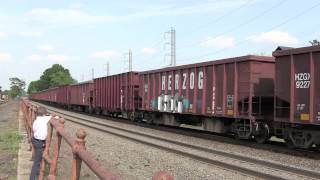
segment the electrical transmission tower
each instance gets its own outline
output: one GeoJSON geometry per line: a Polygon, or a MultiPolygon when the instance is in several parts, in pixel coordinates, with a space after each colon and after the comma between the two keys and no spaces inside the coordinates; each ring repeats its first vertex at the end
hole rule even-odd
{"type": "Polygon", "coordinates": [[[91,69],[92,77],[92,81],[94,78],[94,68],[91,69]]]}
{"type": "Polygon", "coordinates": [[[127,64],[125,63],[125,67],[126,65],[128,68],[129,73],[130,72],[132,71],[132,52],[130,48],[128,53],[125,53],[124,58],[125,56],[125,62],[126,62],[128,63],[128,67],[127,64]]]}
{"type": "Polygon", "coordinates": [[[106,70],[106,76],[109,76],[110,74],[110,67],[109,62],[107,62],[104,67],[105,69],[103,70],[106,70]]]}
{"type": "Polygon", "coordinates": [[[171,61],[170,66],[176,66],[176,32],[174,28],[172,27],[170,31],[167,32],[166,31],[164,36],[167,41],[169,39],[167,35],[170,35],[170,42],[166,42],[165,45],[166,47],[166,45],[170,45],[170,53],[165,54],[165,58],[164,56],[165,60],[167,56],[170,56],[171,61]]]}

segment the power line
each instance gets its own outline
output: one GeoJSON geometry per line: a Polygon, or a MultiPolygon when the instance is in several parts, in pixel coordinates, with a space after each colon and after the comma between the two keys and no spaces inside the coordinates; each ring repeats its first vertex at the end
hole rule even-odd
{"type": "MultiPolygon", "coordinates": [[[[318,33],[319,35],[320,33],[318,31],[314,31],[314,29],[318,29],[320,27],[320,23],[318,24],[317,25],[312,27],[313,28],[307,28],[311,30],[307,32],[305,31],[300,31],[297,33],[295,33],[295,37],[299,37],[299,39],[304,38],[306,39],[311,38],[316,38],[311,36],[313,36],[318,33]]],[[[267,49],[266,48],[262,48],[257,51],[258,52],[267,51],[267,49]]],[[[307,43],[308,40],[304,41],[307,43]]]]}
{"type": "MultiPolygon", "coordinates": [[[[282,0],[271,7],[260,13],[246,21],[235,26],[223,32],[217,34],[216,36],[221,36],[228,33],[232,32],[239,29],[241,27],[250,23],[266,14],[283,3],[288,0],[282,0]]],[[[193,46],[200,43],[201,42],[197,42],[195,43],[190,44],[182,47],[184,47],[184,48],[193,46]]]]}
{"type": "MultiPolygon", "coordinates": [[[[273,26],[267,30],[266,31],[266,32],[271,31],[290,22],[294,20],[295,19],[296,19],[309,12],[313,9],[319,6],[320,5],[320,1],[319,3],[317,3],[309,8],[308,8],[294,16],[289,18],[282,22],[273,26]]],[[[206,56],[220,53],[224,51],[229,48],[224,48],[220,49],[211,53],[207,53],[207,54],[201,56],[201,57],[205,57],[206,56]]],[[[247,40],[249,39],[243,39],[245,40],[239,41],[239,42],[234,45],[237,45],[243,44],[249,41],[247,40]]],[[[200,56],[196,57],[195,58],[201,58],[200,57],[200,56]]],[[[195,59],[194,58],[190,58],[189,60],[191,59],[195,59]]]]}
{"type": "MultiPolygon", "coordinates": [[[[205,27],[209,25],[211,25],[220,21],[226,17],[227,17],[233,14],[249,5],[252,0],[248,0],[247,2],[242,5],[238,7],[233,9],[227,13],[226,13],[221,16],[217,18],[216,18],[209,23],[204,24],[199,26],[200,27],[195,28],[196,30],[200,30],[200,29],[205,27]]],[[[161,44],[163,41],[164,40],[160,40],[158,41],[152,46],[149,47],[154,48],[161,44]]],[[[198,31],[193,31],[195,32],[191,32],[194,33],[198,31]]],[[[190,35],[190,32],[187,34],[190,35]]]]}
{"type": "MultiPolygon", "coordinates": [[[[238,8],[233,9],[227,13],[226,13],[210,22],[202,25],[194,29],[199,30],[209,25],[210,25],[214,24],[220,21],[226,17],[227,17],[233,14],[249,5],[252,0],[249,0],[241,6],[237,7],[238,8]]],[[[189,31],[188,35],[189,35],[193,33],[194,33],[199,31],[194,31],[190,33],[189,31]]]]}

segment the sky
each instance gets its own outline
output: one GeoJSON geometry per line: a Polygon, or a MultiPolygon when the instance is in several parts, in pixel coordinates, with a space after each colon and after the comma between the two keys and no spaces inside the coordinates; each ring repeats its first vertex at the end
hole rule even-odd
{"type": "Polygon", "coordinates": [[[106,63],[110,63],[110,74],[116,74],[128,71],[128,50],[132,49],[133,71],[141,71],[166,67],[170,64],[170,44],[170,34],[166,33],[174,28],[176,32],[176,59],[177,65],[194,63],[251,54],[271,56],[277,46],[301,47],[310,45],[309,40],[320,39],[320,24],[317,20],[320,16],[320,2],[316,0],[185,0],[176,1],[170,0],[149,1],[145,0],[119,0],[115,1],[87,0],[57,0],[53,1],[45,0],[12,0],[8,1],[0,0],[0,84],[5,90],[10,88],[9,77],[17,77],[24,80],[28,83],[39,79],[44,70],[57,63],[69,69],[73,78],[79,81],[84,81],[92,78],[92,69],[94,69],[94,78],[107,75],[106,63]]]}

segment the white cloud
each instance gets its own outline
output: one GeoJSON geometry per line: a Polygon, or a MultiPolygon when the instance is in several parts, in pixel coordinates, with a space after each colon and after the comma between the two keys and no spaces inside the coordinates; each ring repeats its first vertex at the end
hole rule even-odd
{"type": "MultiPolygon", "coordinates": [[[[175,4],[170,3],[152,4],[145,4],[129,3],[122,5],[121,10],[129,13],[115,14],[109,14],[99,15],[93,14],[89,12],[84,11],[83,5],[78,3],[72,4],[70,8],[50,9],[52,8],[36,8],[31,10],[26,13],[26,17],[28,21],[33,23],[35,22],[41,25],[50,25],[55,27],[68,26],[94,25],[100,23],[104,23],[129,21],[137,19],[157,17],[170,16],[178,16],[209,13],[211,14],[220,11],[232,8],[241,6],[247,3],[247,0],[226,0],[222,1],[209,1],[192,3],[188,5],[184,6],[179,6],[175,4]]],[[[255,0],[250,3],[258,2],[261,0],[255,0]]]]}
{"type": "Polygon", "coordinates": [[[91,15],[85,12],[79,11],[81,10],[71,9],[56,9],[42,8],[38,8],[36,9],[32,9],[31,11],[27,12],[27,16],[33,21],[39,22],[44,24],[48,24],[55,25],[53,24],[60,25],[70,25],[68,26],[77,25],[83,25],[99,23],[104,22],[107,18],[103,16],[99,16],[91,15]]]}
{"type": "Polygon", "coordinates": [[[157,49],[151,48],[146,47],[141,50],[143,52],[141,53],[149,54],[153,54],[157,51],[155,50],[157,49]]]}
{"type": "Polygon", "coordinates": [[[48,60],[59,62],[65,62],[70,60],[70,58],[68,58],[68,57],[64,55],[54,54],[49,54],[48,56],[48,60]]]}
{"type": "Polygon", "coordinates": [[[33,54],[29,56],[28,55],[27,60],[32,61],[41,61],[42,59],[43,58],[39,55],[37,54],[33,54]]]}
{"type": "Polygon", "coordinates": [[[235,42],[233,38],[232,37],[224,36],[218,36],[216,37],[208,37],[205,42],[202,43],[203,46],[207,47],[224,48],[234,47],[235,46],[235,42]]]}
{"type": "Polygon", "coordinates": [[[10,53],[0,52],[0,62],[13,62],[12,55],[10,53]]]}
{"type": "Polygon", "coordinates": [[[90,57],[95,58],[109,59],[118,58],[120,57],[120,53],[116,51],[112,50],[106,50],[102,51],[98,51],[94,53],[91,54],[90,57]]]}
{"type": "Polygon", "coordinates": [[[24,37],[39,37],[43,35],[43,33],[39,31],[20,31],[22,32],[18,32],[18,34],[24,37]]]}
{"type": "Polygon", "coordinates": [[[247,40],[258,43],[269,43],[283,45],[294,45],[298,43],[298,39],[287,32],[285,32],[273,30],[274,31],[264,32],[263,32],[257,35],[254,35],[247,37],[247,40]]]}
{"type": "Polygon", "coordinates": [[[72,3],[70,7],[73,9],[80,9],[85,6],[83,5],[85,4],[79,3],[73,3],[73,5],[72,3]]]}
{"type": "Polygon", "coordinates": [[[46,44],[42,44],[38,46],[38,49],[45,51],[51,51],[55,49],[50,45],[46,44]]]}
{"type": "MultiPolygon", "coordinates": [[[[140,4],[135,2],[134,4],[128,4],[124,5],[129,11],[133,12],[135,12],[129,15],[133,18],[145,18],[159,16],[176,16],[196,14],[213,13],[217,12],[218,11],[224,11],[230,8],[237,7],[241,6],[248,3],[248,1],[246,0],[225,0],[223,1],[195,1],[195,3],[188,3],[188,5],[184,6],[180,6],[177,4],[172,3],[168,3],[156,4],[154,3],[150,5],[146,4],[140,4]]],[[[261,0],[254,0],[249,3],[254,3],[259,1],[261,0]]]]}
{"type": "Polygon", "coordinates": [[[3,38],[8,36],[8,34],[4,32],[0,32],[0,38],[3,38]]]}

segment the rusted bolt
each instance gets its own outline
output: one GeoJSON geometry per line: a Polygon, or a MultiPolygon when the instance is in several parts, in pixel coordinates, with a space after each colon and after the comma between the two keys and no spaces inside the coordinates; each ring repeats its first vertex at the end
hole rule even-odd
{"type": "Polygon", "coordinates": [[[59,121],[61,127],[64,128],[65,120],[64,118],[60,118],[59,121]]]}
{"type": "Polygon", "coordinates": [[[79,128],[76,133],[77,138],[73,147],[73,153],[75,153],[79,150],[77,149],[82,149],[86,150],[85,144],[85,140],[84,140],[86,136],[86,133],[84,129],[83,128],[79,128]]]}
{"type": "Polygon", "coordinates": [[[84,129],[83,128],[79,128],[76,133],[77,138],[81,140],[84,140],[86,136],[86,133],[84,129]]]}

